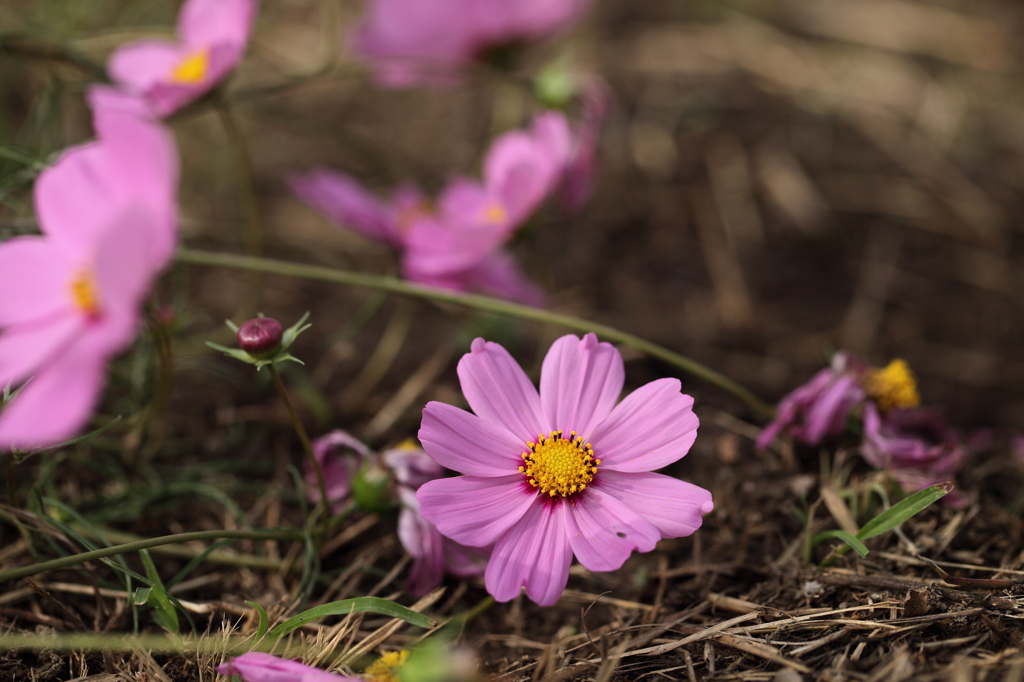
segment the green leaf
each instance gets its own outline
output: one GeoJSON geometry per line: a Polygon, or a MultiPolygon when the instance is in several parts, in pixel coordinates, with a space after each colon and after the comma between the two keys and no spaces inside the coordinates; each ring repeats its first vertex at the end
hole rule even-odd
{"type": "Polygon", "coordinates": [[[882,512],[866,523],[857,534],[858,539],[865,540],[881,534],[898,526],[935,502],[950,492],[953,488],[948,484],[938,484],[930,487],[908,496],[888,509],[882,512]]]}
{"type": "Polygon", "coordinates": [[[413,611],[392,601],[376,597],[360,597],[333,602],[311,609],[297,615],[278,625],[270,631],[270,637],[280,637],[288,634],[305,624],[326,616],[368,612],[380,614],[400,619],[417,626],[424,628],[431,628],[435,621],[424,615],[413,611]]]}
{"type": "Polygon", "coordinates": [[[175,634],[179,633],[180,625],[177,612],[162,582],[156,567],[148,550],[143,549],[139,552],[148,578],[153,582],[149,598],[154,609],[153,617],[158,624],[170,633],[175,634]]]}
{"type": "Polygon", "coordinates": [[[268,627],[268,616],[267,612],[259,603],[252,601],[244,601],[245,604],[257,610],[259,615],[259,624],[255,639],[258,641],[266,634],[268,627]]]}
{"type": "Polygon", "coordinates": [[[149,599],[152,591],[152,587],[139,587],[135,592],[134,599],[134,604],[138,606],[145,605],[149,599]]]}
{"type": "Polygon", "coordinates": [[[833,539],[839,539],[845,542],[862,556],[866,556],[870,550],[855,536],[844,530],[837,529],[822,532],[815,535],[811,540],[811,547],[815,546],[824,540],[833,539]]]}

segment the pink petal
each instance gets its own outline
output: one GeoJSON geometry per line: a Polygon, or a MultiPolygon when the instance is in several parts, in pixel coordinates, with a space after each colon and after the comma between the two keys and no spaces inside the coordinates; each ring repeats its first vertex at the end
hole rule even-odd
{"type": "Polygon", "coordinates": [[[631,472],[656,470],[678,460],[686,454],[694,442],[699,421],[692,411],[693,398],[680,393],[681,384],[678,379],[666,378],[651,382],[631,393],[616,407],[608,417],[597,425],[590,437],[596,458],[601,460],[601,469],[631,472]]]}
{"type": "Polygon", "coordinates": [[[650,552],[661,538],[660,532],[649,520],[617,499],[593,487],[588,487],[583,494],[576,496],[568,510],[566,530],[572,550],[581,564],[591,571],[611,571],[619,569],[633,551],[650,552]]]}
{"type": "Polygon", "coordinates": [[[485,158],[484,175],[487,190],[496,197],[508,215],[509,226],[515,228],[530,215],[543,200],[552,186],[555,171],[544,152],[539,148],[532,137],[524,131],[514,131],[498,137],[485,158]]]}
{"type": "Polygon", "coordinates": [[[272,655],[260,652],[249,652],[225,662],[216,668],[217,673],[226,676],[238,675],[245,682],[364,682],[359,678],[349,677],[315,668],[293,660],[282,659],[272,655]]]}
{"type": "Polygon", "coordinates": [[[50,361],[0,414],[0,450],[32,449],[56,444],[72,437],[85,425],[100,395],[107,363],[105,357],[81,352],[72,348],[53,357],[50,361]]]}
{"type": "Polygon", "coordinates": [[[488,591],[498,602],[505,602],[519,596],[522,586],[526,588],[528,597],[540,606],[552,605],[557,602],[567,583],[572,554],[566,529],[567,503],[538,501],[497,541],[485,574],[485,583],[488,591]]]}
{"type": "Polygon", "coordinates": [[[545,295],[543,289],[524,275],[512,254],[506,251],[497,251],[488,256],[476,266],[461,274],[465,282],[465,287],[485,294],[535,307],[543,307],[545,303],[545,295]]]}
{"type": "Polygon", "coordinates": [[[137,95],[144,95],[154,86],[167,80],[186,54],[182,45],[171,41],[159,39],[146,39],[129,43],[116,49],[107,61],[107,70],[112,80],[128,92],[137,95]]]}
{"type": "Polygon", "coordinates": [[[600,467],[597,477],[588,490],[599,490],[618,500],[651,522],[665,539],[688,536],[701,526],[703,514],[710,513],[714,507],[710,491],[669,476],[653,473],[624,473],[600,467]]]}
{"type": "Polygon", "coordinates": [[[54,165],[44,170],[37,179],[34,191],[37,219],[44,234],[60,242],[70,252],[76,252],[84,256],[91,254],[92,245],[105,232],[118,208],[120,192],[113,181],[119,175],[113,166],[108,150],[101,144],[95,142],[68,148],[54,165]]]}
{"type": "Polygon", "coordinates": [[[436,527],[421,516],[414,491],[406,486],[398,486],[397,491],[403,506],[399,516],[398,527],[398,537],[403,547],[413,560],[407,584],[407,590],[413,597],[420,597],[441,584],[444,566],[443,537],[436,527]]]}
{"type": "Polygon", "coordinates": [[[153,255],[155,250],[166,248],[168,235],[164,233],[158,217],[141,205],[128,206],[112,219],[106,235],[97,243],[95,266],[101,296],[100,307],[103,315],[113,314],[115,310],[125,314],[137,316],[137,308],[146,295],[159,268],[166,263],[163,253],[153,255]]]}
{"type": "Polygon", "coordinates": [[[471,344],[471,352],[463,356],[458,365],[457,370],[463,392],[470,406],[476,414],[484,420],[505,427],[524,444],[533,441],[542,433],[549,433],[552,429],[543,411],[537,391],[521,368],[506,350],[498,344],[478,338],[471,344]]]}
{"type": "Polygon", "coordinates": [[[542,364],[540,395],[543,409],[553,427],[567,433],[574,431],[587,440],[593,428],[610,414],[622,390],[624,382],[624,366],[620,352],[608,342],[599,343],[595,334],[589,333],[581,339],[573,335],[563,336],[553,343],[542,364]]]}
{"type": "Polygon", "coordinates": [[[247,43],[256,16],[257,4],[254,0],[187,0],[179,14],[177,31],[183,41],[194,48],[222,44],[232,47],[239,55],[247,43]]]}
{"type": "Polygon", "coordinates": [[[458,472],[475,476],[505,476],[517,472],[522,463],[521,456],[526,447],[525,441],[520,441],[505,429],[461,409],[443,403],[432,401],[423,409],[423,418],[418,437],[426,452],[441,465],[458,472]]]}
{"type": "Polygon", "coordinates": [[[396,248],[401,246],[401,238],[390,209],[374,195],[368,192],[350,176],[319,167],[304,174],[294,174],[289,179],[289,186],[298,197],[336,224],[356,231],[371,239],[385,243],[396,248]]]}
{"type": "Polygon", "coordinates": [[[518,521],[537,500],[537,493],[529,488],[522,473],[510,476],[487,478],[464,476],[434,480],[426,483],[416,492],[422,516],[435,525],[441,533],[461,544],[473,547],[481,547],[491,544],[512,525],[518,521]]]}
{"type": "Polygon", "coordinates": [[[0,328],[47,318],[59,313],[71,313],[72,300],[69,283],[71,268],[64,253],[47,239],[33,236],[15,237],[0,245],[0,328]]]}
{"type": "Polygon", "coordinates": [[[805,417],[805,427],[800,437],[809,444],[816,444],[829,435],[838,434],[844,430],[847,417],[851,409],[866,397],[855,377],[845,375],[837,378],[817,396],[807,409],[805,417]]]}
{"type": "Polygon", "coordinates": [[[84,316],[75,312],[68,311],[57,313],[47,318],[8,328],[0,334],[0,388],[11,382],[20,382],[33,374],[41,372],[41,366],[52,361],[52,356],[61,355],[77,336],[83,334],[88,326],[84,316]]]}

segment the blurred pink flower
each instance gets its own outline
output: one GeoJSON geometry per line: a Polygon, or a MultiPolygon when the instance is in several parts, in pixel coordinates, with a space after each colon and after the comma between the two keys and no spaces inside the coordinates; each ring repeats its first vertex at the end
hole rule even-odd
{"type": "Polygon", "coordinates": [[[359,678],[332,673],[292,660],[286,660],[270,654],[259,652],[249,652],[229,660],[217,667],[216,672],[225,676],[238,675],[245,682],[364,682],[359,678]]]}
{"type": "Polygon", "coordinates": [[[568,156],[560,189],[562,204],[568,211],[579,211],[591,196],[597,168],[597,158],[601,131],[612,107],[612,98],[610,89],[603,81],[595,80],[583,88],[580,95],[581,105],[581,116],[573,132],[571,149],[568,156]]]}
{"type": "MultiPolygon", "coordinates": [[[[883,416],[872,402],[865,405],[864,420],[864,440],[861,447],[861,455],[875,468],[890,470],[894,478],[906,492],[914,492],[939,483],[953,482],[957,473],[969,453],[987,448],[988,432],[981,431],[968,441],[964,441],[958,432],[949,428],[938,412],[921,407],[892,410],[883,416]]],[[[943,500],[954,506],[962,506],[968,499],[958,494],[950,494],[943,500]]]]}
{"type": "Polygon", "coordinates": [[[0,450],[37,448],[54,444],[73,436],[87,421],[100,395],[109,358],[129,346],[137,331],[140,306],[155,277],[170,259],[176,236],[177,153],[172,137],[131,97],[101,86],[88,93],[99,140],[67,149],[55,164],[41,173],[33,191],[41,236],[15,237],[0,246],[0,385],[28,382],[0,416],[0,450]]]}
{"type": "Polygon", "coordinates": [[[529,598],[541,605],[555,604],[565,587],[573,553],[589,571],[617,570],[633,551],[649,552],[661,538],[686,536],[694,532],[713,508],[711,494],[702,488],[653,471],[683,458],[695,440],[698,423],[689,396],[681,394],[678,379],[660,379],[635,390],[616,406],[625,379],[622,357],[610,343],[599,343],[593,333],[581,339],[570,334],[555,341],[543,362],[539,393],[509,353],[499,345],[478,338],[458,365],[459,382],[474,414],[434,401],[425,406],[419,437],[426,452],[440,464],[466,475],[429,481],[417,493],[421,514],[449,538],[468,546],[495,546],[485,573],[486,589],[500,602],[511,600],[525,587],[529,598]]]}
{"type": "Polygon", "coordinates": [[[391,202],[384,202],[366,191],[348,175],[320,169],[291,177],[290,185],[299,197],[333,221],[401,251],[403,276],[411,281],[456,291],[478,291],[539,306],[543,301],[543,292],[523,275],[511,255],[501,248],[561,182],[572,145],[568,123],[561,113],[547,112],[536,117],[530,129],[504,133],[494,141],[484,161],[483,182],[461,177],[450,182],[438,199],[436,208],[431,208],[413,186],[400,187],[391,202]]]}
{"type": "Polygon", "coordinates": [[[413,559],[406,587],[408,592],[415,597],[421,597],[441,584],[445,572],[463,580],[484,575],[489,550],[465,547],[442,535],[433,524],[422,517],[415,492],[423,483],[443,477],[445,470],[420,448],[404,446],[385,451],[382,455],[385,464],[394,471],[397,485],[395,492],[402,506],[399,517],[398,534],[401,544],[413,559]]]}
{"type": "Polygon", "coordinates": [[[832,359],[831,365],[815,374],[810,381],[782,398],[777,407],[775,418],[766,426],[757,439],[757,446],[764,449],[784,430],[789,430],[795,438],[811,445],[816,444],[827,436],[840,434],[845,428],[848,415],[855,406],[862,403],[866,397],[860,378],[866,368],[866,363],[846,352],[837,352],[832,359]]]}
{"type": "MultiPolygon", "coordinates": [[[[352,481],[364,465],[372,461],[373,454],[363,443],[339,428],[313,441],[312,446],[313,453],[322,470],[326,491],[333,513],[339,513],[343,509],[351,494],[352,481]]],[[[313,504],[317,504],[321,501],[319,488],[315,472],[307,465],[305,475],[305,486],[307,499],[313,504]]]]}
{"type": "Polygon", "coordinates": [[[179,40],[149,39],[132,42],[117,49],[108,60],[108,71],[112,80],[127,92],[143,98],[158,116],[167,116],[210,90],[238,65],[244,54],[256,13],[257,0],[187,0],[179,13],[177,31],[179,40]]]}
{"type": "Polygon", "coordinates": [[[352,38],[354,52],[370,64],[379,83],[386,87],[407,87],[419,85],[449,85],[459,81],[458,71],[491,49],[544,38],[564,30],[580,18],[593,0],[370,0],[363,21],[356,29],[352,38]]]}

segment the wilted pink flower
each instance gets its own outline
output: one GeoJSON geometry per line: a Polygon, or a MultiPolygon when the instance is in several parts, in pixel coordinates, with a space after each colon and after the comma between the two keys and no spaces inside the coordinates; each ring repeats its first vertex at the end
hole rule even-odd
{"type": "Polygon", "coordinates": [[[178,40],[146,39],[123,45],[112,54],[108,63],[108,72],[115,83],[129,93],[143,98],[158,116],[166,116],[210,90],[242,60],[256,13],[256,0],[187,0],[180,10],[177,29],[178,40]]]}
{"type": "Polygon", "coordinates": [[[610,343],[599,343],[593,333],[581,339],[570,334],[555,341],[542,364],[540,394],[508,352],[499,345],[478,338],[458,365],[459,382],[474,414],[434,401],[425,406],[419,437],[426,452],[440,464],[467,475],[426,482],[417,493],[422,515],[445,535],[466,546],[495,546],[485,574],[486,589],[499,601],[511,600],[525,587],[529,598],[541,605],[555,604],[565,586],[573,553],[589,571],[617,570],[633,551],[650,552],[660,538],[688,536],[701,526],[702,516],[714,508],[709,491],[671,477],[651,472],[684,457],[695,439],[698,421],[692,410],[692,398],[681,393],[678,379],[660,379],[637,389],[616,406],[625,379],[622,357],[610,343]]]}
{"type": "MultiPolygon", "coordinates": [[[[373,454],[363,443],[339,428],[313,441],[312,446],[313,453],[322,470],[327,495],[331,505],[332,512],[337,513],[343,509],[351,494],[352,481],[366,463],[372,460],[373,454]]],[[[319,488],[315,472],[308,466],[304,477],[307,499],[314,504],[321,502],[319,488]]]]}
{"type": "Polygon", "coordinates": [[[537,305],[543,301],[542,291],[522,274],[511,255],[501,248],[561,181],[572,143],[566,117],[551,111],[536,117],[530,130],[517,130],[498,136],[485,158],[483,182],[461,177],[450,182],[432,210],[414,187],[401,187],[390,203],[379,200],[348,176],[321,169],[291,178],[292,188],[302,199],[332,220],[401,251],[403,276],[411,281],[457,291],[477,291],[537,305]]]}
{"type": "Polygon", "coordinates": [[[457,70],[482,56],[488,49],[547,37],[564,29],[579,19],[593,0],[370,0],[364,20],[357,28],[353,37],[353,52],[370,63],[380,84],[389,87],[451,84],[458,81],[457,70]]]}
{"type": "Polygon", "coordinates": [[[830,367],[821,370],[807,383],[787,395],[779,402],[774,419],[766,426],[757,439],[757,445],[765,449],[782,431],[788,429],[794,437],[808,444],[816,444],[827,436],[839,434],[845,429],[847,417],[854,406],[863,402],[866,396],[860,382],[864,364],[858,359],[845,352],[838,352],[833,357],[830,367]]]}
{"type": "Polygon", "coordinates": [[[223,676],[239,675],[244,682],[364,682],[359,678],[332,673],[292,660],[282,659],[276,656],[260,652],[250,652],[229,660],[217,667],[216,671],[223,676]]]}
{"type": "MultiPolygon", "coordinates": [[[[920,407],[892,410],[883,416],[873,403],[868,402],[864,412],[864,441],[861,447],[861,455],[874,467],[890,470],[894,478],[906,492],[915,492],[938,483],[952,482],[967,456],[973,451],[984,449],[987,432],[979,432],[978,437],[965,442],[959,433],[947,426],[944,419],[936,411],[920,407]]],[[[945,497],[946,502],[958,506],[966,503],[966,498],[960,495],[945,497]]]]}
{"type": "Polygon", "coordinates": [[[54,444],[70,437],[85,424],[102,390],[108,359],[129,346],[137,331],[140,305],[157,273],[169,262],[175,241],[176,223],[177,153],[171,136],[128,96],[104,87],[89,92],[99,140],[67,149],[55,164],[39,175],[33,195],[42,236],[17,237],[0,245],[0,385],[28,382],[0,416],[0,450],[36,448],[54,444]]]}
{"type": "Polygon", "coordinates": [[[439,586],[445,573],[464,579],[474,578],[483,575],[489,551],[465,547],[442,535],[433,524],[422,517],[415,492],[420,486],[428,481],[441,478],[445,470],[420,448],[404,446],[385,451],[382,455],[385,464],[394,471],[396,483],[395,493],[402,505],[398,525],[398,536],[403,547],[413,559],[406,587],[409,593],[415,597],[419,597],[439,586]]]}

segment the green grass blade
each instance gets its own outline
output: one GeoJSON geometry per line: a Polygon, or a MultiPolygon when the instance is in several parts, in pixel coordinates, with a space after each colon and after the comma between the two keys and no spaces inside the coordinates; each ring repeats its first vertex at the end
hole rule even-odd
{"type": "Polygon", "coordinates": [[[259,617],[259,624],[255,639],[257,641],[263,638],[268,629],[269,620],[267,612],[261,605],[253,601],[244,601],[245,604],[257,610],[259,617]]]}
{"type": "Polygon", "coordinates": [[[435,621],[424,615],[413,611],[392,601],[376,597],[360,597],[333,602],[308,610],[291,618],[272,629],[270,633],[270,637],[280,637],[286,635],[305,624],[326,616],[337,615],[348,615],[354,613],[376,613],[400,619],[417,626],[430,629],[435,621]]]}
{"type": "Polygon", "coordinates": [[[869,551],[867,547],[855,536],[844,530],[837,529],[822,532],[815,535],[811,540],[811,544],[812,548],[824,540],[833,539],[840,539],[859,553],[862,557],[867,555],[869,551]]]}
{"type": "Polygon", "coordinates": [[[947,484],[938,484],[910,495],[879,514],[866,523],[857,534],[858,540],[865,540],[881,534],[898,526],[929,506],[952,490],[952,487],[947,484]]]}
{"type": "Polygon", "coordinates": [[[139,553],[148,578],[152,581],[151,591],[149,598],[154,608],[153,618],[159,625],[172,634],[178,634],[180,625],[176,610],[165,588],[154,563],[148,550],[143,549],[139,553]]]}

